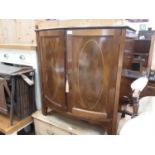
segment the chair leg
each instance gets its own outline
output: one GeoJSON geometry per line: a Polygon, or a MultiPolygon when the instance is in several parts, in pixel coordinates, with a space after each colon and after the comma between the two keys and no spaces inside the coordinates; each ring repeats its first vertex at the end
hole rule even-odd
{"type": "Polygon", "coordinates": [[[139,103],[139,99],[140,98],[136,97],[131,98],[133,99],[133,113],[132,118],[136,116],[138,116],[139,103]]]}
{"type": "Polygon", "coordinates": [[[122,111],[122,113],[121,118],[125,118],[125,113],[126,115],[125,111],[126,110],[122,111]]]}

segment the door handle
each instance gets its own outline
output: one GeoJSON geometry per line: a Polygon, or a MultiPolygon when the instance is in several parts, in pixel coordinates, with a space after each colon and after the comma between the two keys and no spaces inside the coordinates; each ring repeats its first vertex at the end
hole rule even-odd
{"type": "Polygon", "coordinates": [[[65,85],[65,92],[68,93],[69,93],[69,83],[67,78],[65,85]]]}

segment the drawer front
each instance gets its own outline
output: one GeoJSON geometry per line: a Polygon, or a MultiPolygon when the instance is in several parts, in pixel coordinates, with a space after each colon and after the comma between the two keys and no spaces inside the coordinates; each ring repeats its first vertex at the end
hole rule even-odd
{"type": "Polygon", "coordinates": [[[32,50],[30,51],[23,50],[9,49],[0,49],[0,62],[12,63],[16,64],[25,65],[35,66],[33,65],[36,64],[36,52],[32,50]]]}
{"type": "Polygon", "coordinates": [[[72,134],[68,132],[58,128],[50,124],[48,124],[45,122],[39,121],[41,120],[34,119],[35,129],[36,134],[39,135],[68,135],[72,134]]]}
{"type": "Polygon", "coordinates": [[[12,58],[14,61],[14,55],[11,53],[3,51],[0,51],[0,61],[3,62],[9,62],[12,58]]]}

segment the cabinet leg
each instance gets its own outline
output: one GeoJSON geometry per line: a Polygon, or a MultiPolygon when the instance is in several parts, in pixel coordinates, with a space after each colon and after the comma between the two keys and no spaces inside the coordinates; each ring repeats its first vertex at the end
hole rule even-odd
{"type": "Polygon", "coordinates": [[[108,135],[112,135],[112,129],[109,125],[107,128],[107,133],[108,135]]]}
{"type": "Polygon", "coordinates": [[[111,121],[111,123],[108,123],[106,128],[107,130],[108,135],[116,135],[117,134],[117,130],[115,126],[115,123],[114,125],[111,121]]]}
{"type": "Polygon", "coordinates": [[[42,110],[43,115],[47,115],[48,108],[47,107],[43,107],[42,110]]]}

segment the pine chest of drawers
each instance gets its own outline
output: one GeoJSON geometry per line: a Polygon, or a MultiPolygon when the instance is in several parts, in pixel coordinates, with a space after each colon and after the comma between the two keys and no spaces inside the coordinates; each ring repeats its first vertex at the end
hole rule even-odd
{"type": "Polygon", "coordinates": [[[64,118],[63,116],[56,113],[52,113],[46,116],[45,116],[40,112],[42,111],[37,111],[37,112],[33,114],[35,129],[35,133],[38,135],[97,135],[104,134],[103,128],[89,124],[89,123],[78,120],[67,118],[66,117],[64,118]]]}

